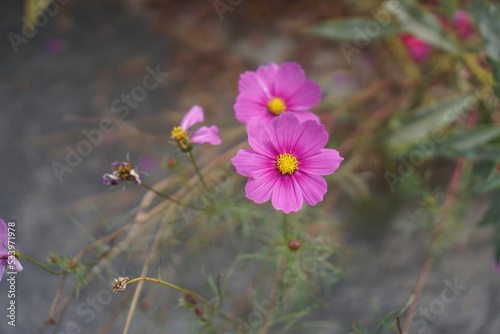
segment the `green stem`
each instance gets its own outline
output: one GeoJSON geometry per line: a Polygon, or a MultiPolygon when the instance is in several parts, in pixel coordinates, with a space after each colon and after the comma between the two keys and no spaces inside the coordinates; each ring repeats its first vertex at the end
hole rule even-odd
{"type": "Polygon", "coordinates": [[[285,240],[288,241],[289,235],[289,229],[288,218],[288,214],[284,213],[283,214],[283,235],[285,240]]]}
{"type": "Polygon", "coordinates": [[[180,201],[170,196],[158,191],[149,185],[145,183],[141,183],[142,186],[153,192],[157,195],[170,201],[176,204],[187,207],[197,210],[201,210],[199,211],[203,210],[201,209],[189,204],[183,203],[180,201]]]}
{"type": "Polygon", "coordinates": [[[33,263],[34,264],[50,273],[57,275],[61,275],[66,273],[66,271],[61,272],[57,272],[50,269],[33,259],[27,256],[16,251],[16,257],[21,257],[33,263]]]}
{"type": "Polygon", "coordinates": [[[230,316],[225,313],[219,309],[214,305],[205,299],[205,298],[198,294],[168,282],[158,279],[147,277],[140,277],[131,280],[127,282],[127,285],[136,282],[144,280],[162,284],[185,294],[189,294],[194,298],[198,300],[220,315],[237,330],[240,332],[245,333],[241,328],[239,324],[230,316]]]}
{"type": "Polygon", "coordinates": [[[188,153],[188,154],[190,158],[196,172],[202,184],[205,191],[208,191],[208,188],[206,183],[196,162],[194,156],[190,150],[188,153]]]}

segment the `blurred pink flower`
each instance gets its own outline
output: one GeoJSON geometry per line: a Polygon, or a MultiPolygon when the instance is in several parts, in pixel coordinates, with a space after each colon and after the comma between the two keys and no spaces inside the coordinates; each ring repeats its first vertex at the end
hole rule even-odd
{"type": "Polygon", "coordinates": [[[137,166],[140,171],[143,171],[149,173],[153,172],[158,166],[158,162],[154,155],[146,155],[142,156],[137,166]]]}
{"type": "Polygon", "coordinates": [[[4,221],[0,219],[0,282],[3,275],[5,268],[9,267],[8,271],[12,271],[19,272],[23,270],[22,266],[15,256],[11,252],[9,255],[9,251],[14,252],[14,248],[9,249],[9,245],[8,226],[4,221]]]}
{"type": "Polygon", "coordinates": [[[251,149],[242,149],[231,160],[238,173],[249,178],[245,187],[246,197],[258,204],[266,202],[271,199],[274,208],[285,212],[298,211],[302,208],[303,202],[314,205],[323,200],[323,197],[327,190],[327,182],[320,176],[332,174],[339,166],[343,159],[336,150],[323,148],[328,140],[328,134],[325,130],[323,125],[313,120],[308,120],[301,123],[294,113],[286,113],[273,119],[266,127],[254,122],[250,123],[247,128],[251,149]]]}
{"type": "Polygon", "coordinates": [[[472,19],[471,18],[467,12],[461,9],[455,11],[453,18],[453,23],[457,32],[458,36],[462,38],[467,38],[474,34],[475,30],[472,19]]]}
{"type": "Polygon", "coordinates": [[[314,120],[319,122],[319,118],[314,114],[309,111],[318,104],[321,98],[321,89],[317,84],[310,80],[306,80],[305,72],[299,64],[290,61],[279,66],[273,63],[266,66],[260,66],[255,72],[251,71],[247,71],[240,76],[239,85],[239,94],[234,105],[235,115],[238,120],[242,123],[248,123],[251,119],[264,125],[268,123],[282,113],[290,112],[296,115],[301,122],[307,120],[314,120]]]}
{"type": "Polygon", "coordinates": [[[61,53],[64,50],[65,46],[65,42],[62,40],[57,38],[53,38],[49,40],[48,40],[45,45],[48,51],[53,54],[57,54],[61,53]]]}
{"type": "Polygon", "coordinates": [[[204,116],[203,109],[199,106],[195,105],[189,110],[183,118],[180,125],[173,128],[170,137],[176,141],[181,151],[186,152],[190,151],[193,147],[192,143],[218,145],[222,142],[219,136],[219,130],[217,126],[208,127],[204,126],[195,131],[192,135],[188,135],[188,130],[196,123],[204,121],[204,116]]]}
{"type": "Polygon", "coordinates": [[[429,56],[431,49],[430,45],[413,35],[406,33],[400,35],[402,41],[406,47],[412,58],[417,61],[423,61],[429,56]]]}

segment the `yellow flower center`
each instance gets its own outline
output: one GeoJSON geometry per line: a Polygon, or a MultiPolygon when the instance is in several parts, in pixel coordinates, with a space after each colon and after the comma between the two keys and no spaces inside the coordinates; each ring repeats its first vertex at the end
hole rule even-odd
{"type": "Polygon", "coordinates": [[[185,139],[188,138],[188,135],[185,130],[184,130],[179,126],[175,126],[172,131],[171,134],[171,138],[178,142],[179,143],[185,139]]]}
{"type": "Polygon", "coordinates": [[[279,115],[286,110],[286,106],[284,101],[280,98],[274,98],[270,100],[267,105],[268,111],[275,115],[279,115]]]}
{"type": "Polygon", "coordinates": [[[289,175],[293,174],[295,171],[299,170],[298,164],[298,160],[291,154],[285,153],[287,154],[279,154],[277,158],[276,165],[277,169],[281,172],[282,175],[288,174],[289,175]]]}

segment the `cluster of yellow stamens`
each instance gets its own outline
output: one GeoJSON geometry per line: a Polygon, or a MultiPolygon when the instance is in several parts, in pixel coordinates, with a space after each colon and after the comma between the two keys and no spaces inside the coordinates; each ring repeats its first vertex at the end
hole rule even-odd
{"type": "Polygon", "coordinates": [[[292,175],[295,171],[299,170],[297,158],[291,154],[287,153],[285,154],[279,154],[277,157],[276,165],[277,169],[281,172],[282,175],[289,174],[287,175],[292,175]]]}
{"type": "Polygon", "coordinates": [[[171,134],[171,138],[178,142],[180,142],[184,140],[184,139],[188,137],[188,135],[185,130],[184,130],[179,126],[175,126],[172,131],[171,134]]]}
{"type": "Polygon", "coordinates": [[[178,146],[182,152],[188,152],[193,148],[193,144],[191,143],[190,138],[187,132],[179,126],[176,126],[172,129],[171,134],[171,138],[177,142],[178,146]]]}
{"type": "Polygon", "coordinates": [[[268,111],[275,115],[279,115],[286,110],[286,106],[284,101],[280,98],[274,98],[270,100],[267,105],[268,111]]]}

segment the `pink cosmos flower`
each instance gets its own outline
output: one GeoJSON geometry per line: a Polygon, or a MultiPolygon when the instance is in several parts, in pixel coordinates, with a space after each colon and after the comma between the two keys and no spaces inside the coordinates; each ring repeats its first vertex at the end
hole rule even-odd
{"type": "Polygon", "coordinates": [[[266,124],[282,113],[290,112],[296,115],[299,121],[314,120],[319,122],[319,118],[309,110],[317,105],[321,98],[321,91],[319,85],[310,80],[306,80],[305,73],[301,66],[296,63],[292,62],[290,63],[285,63],[280,66],[273,63],[267,66],[260,66],[256,72],[248,71],[242,74],[239,81],[239,94],[234,106],[236,118],[242,123],[248,123],[252,119],[262,124],[266,124]]]}
{"type": "Polygon", "coordinates": [[[412,58],[417,61],[422,61],[426,59],[429,55],[431,51],[431,46],[417,37],[407,33],[404,33],[400,35],[402,41],[406,47],[412,58]]]}
{"type": "Polygon", "coordinates": [[[455,12],[453,18],[453,22],[458,35],[462,38],[468,38],[474,33],[475,29],[471,18],[466,11],[460,9],[456,11],[455,12]]]}
{"type": "Polygon", "coordinates": [[[15,256],[13,254],[14,249],[10,249],[11,253],[9,255],[9,244],[8,229],[7,225],[4,221],[0,219],[0,281],[5,270],[8,266],[8,271],[12,271],[19,272],[23,270],[22,266],[15,256]]]}
{"type": "Polygon", "coordinates": [[[183,118],[180,125],[174,127],[171,133],[171,138],[176,141],[182,152],[189,152],[193,147],[192,143],[201,144],[205,144],[218,145],[222,142],[219,136],[219,130],[217,126],[208,127],[204,126],[195,131],[192,135],[188,135],[188,130],[196,123],[204,121],[204,116],[203,109],[199,106],[195,105],[189,110],[183,118]]]}
{"type": "Polygon", "coordinates": [[[132,164],[133,163],[127,162],[116,162],[112,164],[113,170],[112,174],[103,174],[103,183],[106,185],[113,186],[117,185],[120,181],[129,181],[140,186],[141,182],[139,175],[132,164]]]}
{"type": "Polygon", "coordinates": [[[245,187],[246,197],[259,204],[271,199],[273,207],[286,213],[301,210],[304,201],[313,206],[323,200],[323,196],[327,190],[327,183],[321,175],[328,175],[333,173],[339,166],[343,159],[336,150],[323,148],[328,140],[328,135],[322,124],[312,120],[305,121],[301,123],[294,113],[286,113],[275,118],[265,127],[253,122],[249,124],[247,128],[251,149],[242,149],[231,160],[238,173],[249,178],[245,187]]]}

